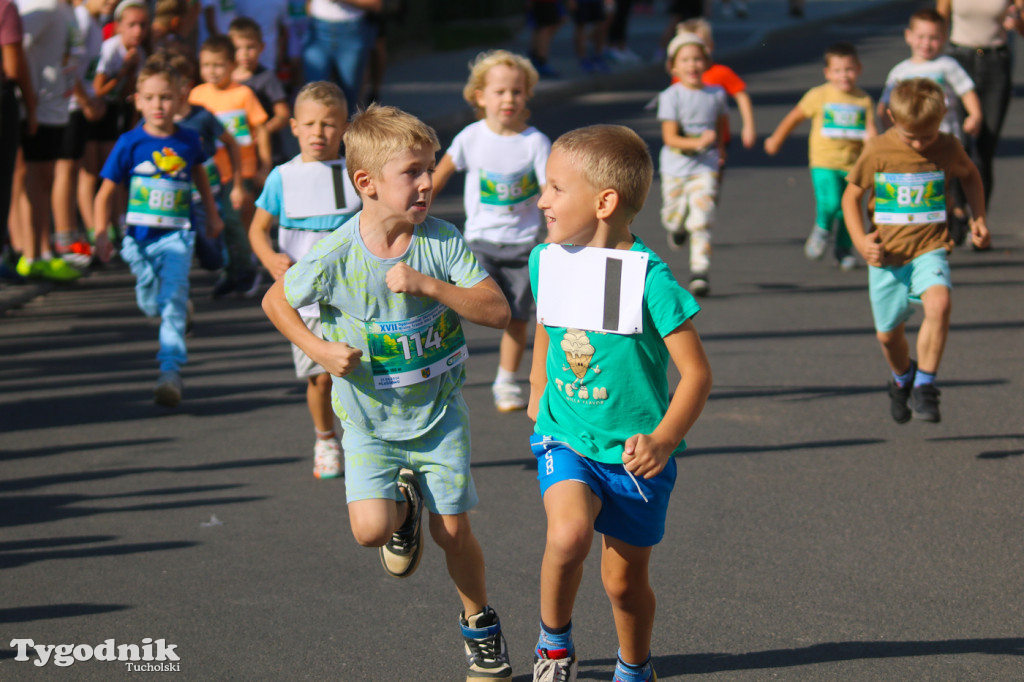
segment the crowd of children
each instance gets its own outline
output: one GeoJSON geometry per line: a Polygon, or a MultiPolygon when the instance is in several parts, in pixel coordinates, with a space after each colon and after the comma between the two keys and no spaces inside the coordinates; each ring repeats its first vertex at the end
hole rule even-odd
{"type": "MultiPolygon", "coordinates": [[[[224,25],[225,3],[206,4],[196,18],[208,33],[193,61],[177,31],[189,21],[186,3],[157,3],[155,18],[144,0],[59,4],[51,18],[83,27],[53,44],[73,88],[58,96],[52,72],[39,72],[11,219],[23,224],[17,273],[63,279],[79,276],[72,264],[111,259],[116,245],[134,275],[138,308],[160,320],[156,403],[173,408],[182,399],[192,257],[211,270],[224,269],[212,295],[255,294],[264,268],[273,279],[262,308],[291,344],[296,376],[303,381],[314,430],[314,476],[326,480],[344,475],[352,535],[360,545],[377,548],[385,572],[401,579],[415,572],[424,548],[423,511],[461,601],[460,623],[470,679],[508,679],[512,674],[500,620],[488,600],[483,555],[467,515],[478,499],[470,471],[469,411],[461,395],[467,354],[461,319],[503,330],[492,397],[499,412],[526,409],[537,425],[530,441],[547,519],[534,680],[575,680],[577,659],[572,633],[572,609],[594,532],[602,533],[602,580],[610,601],[619,642],[614,681],[656,680],[650,650],[656,602],[647,575],[652,549],[662,538],[678,453],[709,396],[712,374],[693,320],[710,288],[712,230],[728,141],[727,95],[739,103],[744,147],[755,145],[753,108],[741,78],[713,62],[710,25],[686,22],[667,45],[666,66],[675,81],[659,95],[661,218],[672,250],[689,243],[689,287],[629,229],[647,198],[655,168],[646,144],[632,129],[604,124],[570,131],[554,142],[529,124],[527,104],[541,74],[527,58],[499,49],[474,59],[463,95],[480,119],[457,134],[438,164],[440,145],[432,128],[397,108],[372,105],[349,120],[350,101],[338,85],[316,80],[299,89],[292,108],[278,77],[263,64],[264,34],[259,22],[241,13],[224,25]],[[464,227],[429,216],[431,201],[456,172],[464,172],[464,227]],[[516,381],[532,321],[536,320],[528,399],[516,381]],[[592,300],[613,291],[616,315],[593,314],[592,300]],[[299,148],[290,154],[277,133],[288,126],[299,148]],[[603,286],[573,287],[597,271],[603,286]],[[670,393],[667,374],[670,361],[681,378],[670,393]],[[48,235],[51,204],[55,230],[52,252],[48,235]],[[108,15],[116,33],[100,39],[108,15]],[[147,31],[158,49],[146,55],[147,31]]],[[[914,13],[905,32],[912,57],[892,70],[877,109],[856,82],[862,67],[854,46],[839,42],[825,51],[824,83],[809,90],[763,144],[773,156],[796,126],[810,118],[809,158],[818,216],[804,247],[808,259],[822,258],[832,238],[840,268],[853,269],[856,251],[869,266],[869,292],[878,341],[892,374],[888,390],[892,419],[940,421],[937,373],[950,324],[949,224],[956,215],[978,250],[989,246],[982,181],[957,136],[975,132],[982,112],[969,78],[951,59],[940,56],[945,23],[934,11],[914,13]],[[925,311],[913,359],[904,326],[916,301],[925,311]],[[872,196],[868,222],[862,204],[872,196]],[[958,120],[957,98],[968,116],[958,120]]],[[[604,3],[574,2],[581,26],[600,16],[604,3]]]]}

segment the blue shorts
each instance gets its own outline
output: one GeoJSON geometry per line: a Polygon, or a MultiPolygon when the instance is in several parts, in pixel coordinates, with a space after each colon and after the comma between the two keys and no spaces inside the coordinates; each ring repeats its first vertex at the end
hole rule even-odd
{"type": "Polygon", "coordinates": [[[880,267],[869,266],[869,293],[875,327],[878,332],[891,331],[908,320],[912,314],[911,303],[919,303],[921,294],[933,286],[940,285],[952,290],[950,271],[946,250],[941,248],[921,255],[900,267],[880,267]]]}
{"type": "Polygon", "coordinates": [[[593,525],[596,531],[637,547],[650,547],[660,542],[664,534],[668,501],[676,479],[677,467],[675,458],[670,458],[663,471],[652,479],[636,477],[629,473],[622,464],[607,464],[594,461],[580,455],[563,442],[533,433],[530,439],[531,448],[538,461],[538,477],[542,496],[551,485],[568,480],[583,482],[601,500],[601,508],[593,525]]]}
{"type": "Polygon", "coordinates": [[[400,469],[408,468],[416,473],[427,509],[434,514],[452,515],[466,512],[477,504],[478,499],[470,470],[470,436],[467,407],[460,393],[456,393],[449,401],[444,415],[430,431],[418,437],[403,441],[385,441],[346,426],[342,439],[345,462],[346,495],[348,503],[368,499],[386,499],[405,500],[396,485],[400,469]]]}

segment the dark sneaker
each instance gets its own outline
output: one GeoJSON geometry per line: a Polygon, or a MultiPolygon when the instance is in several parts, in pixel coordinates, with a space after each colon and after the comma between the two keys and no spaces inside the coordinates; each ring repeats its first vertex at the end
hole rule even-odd
{"type": "Polygon", "coordinates": [[[689,286],[689,290],[695,297],[702,297],[708,295],[710,289],[708,273],[696,273],[691,276],[689,286]]]}
{"type": "Polygon", "coordinates": [[[936,388],[933,384],[926,384],[913,387],[911,394],[911,401],[914,418],[923,421],[938,423],[941,419],[939,408],[939,400],[940,390],[936,388]]]}
{"type": "Polygon", "coordinates": [[[423,549],[421,528],[422,506],[422,495],[413,470],[401,469],[399,476],[398,487],[406,497],[408,505],[408,512],[406,520],[400,528],[394,532],[391,540],[380,548],[380,558],[385,571],[393,577],[404,578],[414,573],[421,558],[423,549]]]}
{"type": "Polygon", "coordinates": [[[500,621],[496,612],[489,605],[480,613],[472,615],[467,619],[461,613],[460,624],[465,643],[465,652],[468,665],[467,681],[483,679],[509,679],[512,675],[506,643],[501,630],[500,621]]]}
{"type": "Polygon", "coordinates": [[[166,371],[161,374],[154,390],[154,400],[156,404],[170,408],[176,407],[180,402],[182,395],[182,385],[179,373],[174,371],[166,371]]]}
{"type": "Polygon", "coordinates": [[[537,649],[535,655],[533,682],[576,682],[578,663],[575,655],[564,649],[557,650],[537,649]]]}
{"type": "Polygon", "coordinates": [[[916,364],[912,359],[911,364],[911,376],[906,386],[900,387],[892,377],[889,378],[888,391],[890,398],[890,413],[893,419],[898,423],[902,424],[908,422],[911,418],[912,414],[908,405],[908,401],[911,395],[913,384],[913,374],[916,373],[916,364]]]}
{"type": "Polygon", "coordinates": [[[677,231],[669,231],[667,234],[668,245],[671,250],[675,251],[682,250],[687,240],[688,234],[685,228],[681,228],[677,231]]]}
{"type": "Polygon", "coordinates": [[[238,282],[224,273],[215,283],[210,296],[214,299],[220,299],[234,292],[238,287],[238,282]]]}

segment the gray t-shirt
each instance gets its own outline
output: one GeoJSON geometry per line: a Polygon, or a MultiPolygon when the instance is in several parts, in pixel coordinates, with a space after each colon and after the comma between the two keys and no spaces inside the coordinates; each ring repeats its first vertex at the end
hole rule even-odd
{"type": "Polygon", "coordinates": [[[954,58],[944,55],[928,61],[915,63],[908,59],[901,62],[892,68],[887,77],[885,87],[880,98],[880,103],[888,105],[892,89],[900,82],[914,78],[924,78],[932,80],[942,87],[945,94],[947,110],[939,131],[959,136],[961,131],[960,126],[958,100],[965,94],[975,89],[973,80],[954,58]]]}
{"type": "MultiPolygon", "coordinates": [[[[719,116],[727,114],[727,102],[725,90],[717,86],[706,86],[698,90],[676,83],[660,93],[658,99],[657,119],[661,121],[676,121],[680,128],[680,134],[690,137],[697,137],[706,130],[715,130],[719,116]]],[[[679,177],[708,172],[717,172],[719,160],[718,146],[713,145],[701,153],[686,152],[664,145],[660,153],[659,165],[661,173],[679,177]]]]}

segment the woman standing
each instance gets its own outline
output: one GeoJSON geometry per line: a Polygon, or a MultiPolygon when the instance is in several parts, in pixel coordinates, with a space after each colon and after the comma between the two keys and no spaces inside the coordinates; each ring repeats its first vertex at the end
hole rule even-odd
{"type": "Polygon", "coordinates": [[[338,83],[345,95],[351,115],[360,101],[359,97],[368,55],[376,36],[376,29],[367,19],[366,12],[380,12],[383,0],[309,0],[308,9],[310,20],[308,41],[302,53],[306,81],[326,80],[338,83]]]}
{"type": "Polygon", "coordinates": [[[1024,0],[937,0],[936,9],[951,26],[949,52],[963,67],[974,81],[976,91],[981,101],[983,118],[982,128],[976,138],[967,138],[966,146],[982,177],[986,204],[988,205],[993,182],[993,159],[1010,99],[1012,87],[1011,79],[1012,59],[1008,45],[1008,31],[1016,31],[1024,34],[1024,21],[1022,15],[1024,0]]]}

